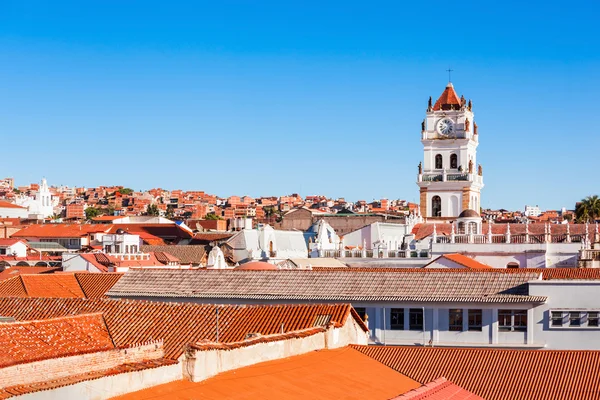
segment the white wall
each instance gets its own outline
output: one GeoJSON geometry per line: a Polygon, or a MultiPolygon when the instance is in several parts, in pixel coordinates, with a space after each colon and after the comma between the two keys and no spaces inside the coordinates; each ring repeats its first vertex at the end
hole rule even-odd
{"type": "Polygon", "coordinates": [[[534,314],[536,340],[546,344],[548,349],[587,349],[600,350],[600,328],[594,328],[585,326],[579,327],[569,327],[567,322],[563,327],[551,327],[550,322],[550,314],[551,310],[576,311],[600,311],[600,281],[563,281],[554,280],[550,281],[540,281],[530,282],[529,289],[531,295],[541,295],[548,296],[547,303],[535,309],[534,314]]]}
{"type": "Polygon", "coordinates": [[[0,218],[27,218],[28,216],[28,212],[27,208],[17,208],[9,207],[11,208],[5,207],[0,207],[0,218]]]}

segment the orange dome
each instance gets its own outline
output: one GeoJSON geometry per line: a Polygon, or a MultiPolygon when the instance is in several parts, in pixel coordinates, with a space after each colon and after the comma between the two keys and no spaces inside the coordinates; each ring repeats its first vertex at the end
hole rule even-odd
{"type": "Polygon", "coordinates": [[[258,261],[255,261],[251,262],[245,263],[237,267],[236,269],[243,270],[277,270],[277,267],[274,265],[266,262],[258,261]]]}

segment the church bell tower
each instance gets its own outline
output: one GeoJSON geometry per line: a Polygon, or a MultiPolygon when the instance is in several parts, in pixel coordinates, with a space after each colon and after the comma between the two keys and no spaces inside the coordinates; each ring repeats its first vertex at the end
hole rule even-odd
{"type": "Polygon", "coordinates": [[[477,166],[476,153],[478,142],[478,130],[474,118],[472,102],[466,100],[463,95],[459,98],[452,84],[448,84],[434,105],[430,96],[425,118],[421,127],[421,141],[424,147],[424,160],[419,165],[417,183],[420,189],[420,205],[422,215],[426,218],[453,219],[459,216],[462,211],[470,209],[480,212],[480,192],[484,185],[481,165],[477,166]]]}

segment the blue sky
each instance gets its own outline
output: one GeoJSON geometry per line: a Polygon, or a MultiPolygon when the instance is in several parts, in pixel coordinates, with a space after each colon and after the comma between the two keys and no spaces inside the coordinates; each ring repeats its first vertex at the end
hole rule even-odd
{"type": "Polygon", "coordinates": [[[50,183],[83,186],[121,184],[138,190],[155,187],[205,190],[220,195],[281,195],[294,192],[369,200],[383,198],[417,200],[416,171],[422,156],[420,126],[429,96],[438,97],[447,82],[446,70],[451,65],[456,90],[472,100],[480,134],[478,161],[483,164],[485,184],[481,200],[484,207],[520,209],[526,204],[538,204],[543,208],[571,207],[582,197],[600,192],[598,174],[600,65],[597,29],[598,2],[435,2],[333,2],[230,1],[208,2],[98,1],[5,1],[0,2],[0,137],[3,143],[0,175],[14,177],[18,185],[37,181],[45,175],[50,183]]]}

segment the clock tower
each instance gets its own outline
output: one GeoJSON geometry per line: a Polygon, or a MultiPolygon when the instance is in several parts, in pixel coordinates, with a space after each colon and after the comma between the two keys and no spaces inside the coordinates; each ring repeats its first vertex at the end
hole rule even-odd
{"type": "Polygon", "coordinates": [[[477,166],[476,151],[478,144],[478,130],[475,122],[471,100],[467,102],[463,95],[459,98],[452,84],[449,83],[434,105],[430,96],[425,118],[421,127],[421,141],[424,147],[424,160],[419,165],[417,183],[420,189],[420,205],[422,215],[426,218],[453,219],[458,217],[463,210],[470,209],[480,212],[480,192],[484,185],[481,165],[477,166]]]}

